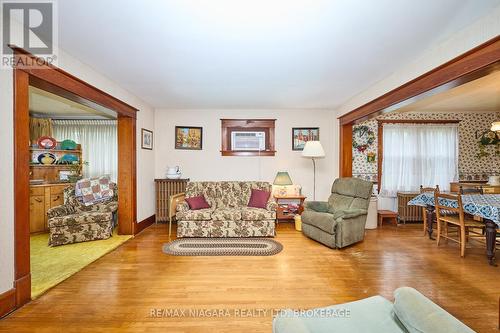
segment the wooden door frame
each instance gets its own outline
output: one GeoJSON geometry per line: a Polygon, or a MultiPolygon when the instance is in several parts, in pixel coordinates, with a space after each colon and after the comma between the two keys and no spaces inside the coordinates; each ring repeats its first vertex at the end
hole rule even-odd
{"type": "Polygon", "coordinates": [[[339,176],[344,177],[352,177],[352,128],[356,123],[373,118],[380,114],[392,111],[403,106],[452,88],[489,74],[500,69],[500,37],[496,37],[414,79],[359,107],[339,117],[339,176]]]}
{"type": "Polygon", "coordinates": [[[119,234],[133,235],[137,226],[136,207],[136,117],[137,109],[93,86],[56,67],[49,64],[20,48],[10,46],[14,51],[15,62],[17,66],[13,69],[14,95],[14,212],[15,264],[15,279],[14,283],[15,297],[15,308],[19,307],[31,300],[30,250],[29,209],[29,163],[30,159],[29,144],[29,83],[36,85],[44,84],[48,87],[57,88],[60,94],[65,94],[67,98],[77,97],[81,99],[76,102],[84,101],[116,111],[118,115],[117,133],[118,137],[118,164],[119,204],[118,213],[119,225],[118,230],[119,234]]]}

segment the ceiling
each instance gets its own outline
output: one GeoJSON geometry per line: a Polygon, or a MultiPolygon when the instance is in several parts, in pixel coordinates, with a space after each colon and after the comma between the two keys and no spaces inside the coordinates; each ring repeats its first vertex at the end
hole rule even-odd
{"type": "Polygon", "coordinates": [[[395,112],[413,112],[411,111],[434,112],[500,112],[500,69],[498,71],[454,88],[423,99],[414,103],[404,106],[395,112]]]}
{"type": "Polygon", "coordinates": [[[379,0],[375,1],[357,0],[209,0],[149,0],[145,1],[127,0],[66,0],[58,2],[59,32],[59,44],[61,48],[157,108],[335,108],[351,97],[417,58],[426,50],[500,6],[500,0],[379,0]]]}
{"type": "Polygon", "coordinates": [[[116,114],[114,111],[106,109],[102,107],[98,110],[86,106],[81,104],[32,86],[29,86],[29,106],[30,114],[34,116],[64,119],[116,119],[116,114]]]}

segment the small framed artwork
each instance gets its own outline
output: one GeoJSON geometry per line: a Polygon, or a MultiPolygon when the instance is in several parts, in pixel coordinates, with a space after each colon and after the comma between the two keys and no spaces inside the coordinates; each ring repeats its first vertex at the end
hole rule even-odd
{"type": "Polygon", "coordinates": [[[303,151],[306,141],[319,141],[319,127],[310,127],[306,128],[292,128],[292,150],[297,151],[303,151]]]}
{"type": "Polygon", "coordinates": [[[69,181],[69,177],[71,176],[73,172],[71,171],[65,171],[61,170],[60,172],[59,170],[59,180],[62,181],[69,181]]]}
{"type": "Polygon", "coordinates": [[[141,131],[141,148],[144,149],[153,150],[153,132],[149,130],[142,128],[141,131]]]}
{"type": "Polygon", "coordinates": [[[198,150],[202,150],[203,131],[202,127],[177,126],[175,128],[175,149],[198,150]]]}

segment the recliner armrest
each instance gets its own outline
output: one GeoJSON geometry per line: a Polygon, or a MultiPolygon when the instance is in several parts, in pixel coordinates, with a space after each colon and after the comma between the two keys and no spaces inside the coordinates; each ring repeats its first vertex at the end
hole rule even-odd
{"type": "Polygon", "coordinates": [[[334,214],[333,215],[335,220],[336,219],[340,218],[347,219],[354,218],[362,215],[366,215],[367,214],[367,210],[363,209],[350,209],[348,210],[338,210],[330,213],[334,214]]]}
{"type": "Polygon", "coordinates": [[[312,210],[312,211],[328,213],[329,211],[329,207],[328,202],[324,201],[305,201],[304,204],[304,209],[307,210],[312,210]]]}

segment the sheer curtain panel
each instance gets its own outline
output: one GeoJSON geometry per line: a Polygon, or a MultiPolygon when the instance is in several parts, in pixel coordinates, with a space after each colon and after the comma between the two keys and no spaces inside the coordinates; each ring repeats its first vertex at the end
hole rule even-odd
{"type": "Polygon", "coordinates": [[[438,184],[442,190],[447,191],[450,187],[450,182],[457,180],[458,176],[458,145],[459,131],[458,124],[424,124],[391,123],[383,125],[383,151],[381,195],[388,197],[396,197],[398,191],[417,191],[420,185],[433,187],[438,184]]]}
{"type": "Polygon", "coordinates": [[[95,177],[103,175],[110,175],[111,179],[116,182],[117,178],[117,158],[118,154],[117,143],[117,120],[52,120],[54,138],[59,141],[70,139],[81,144],[82,148],[84,161],[88,161],[89,165],[83,168],[85,177],[95,177]]]}

